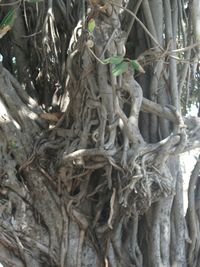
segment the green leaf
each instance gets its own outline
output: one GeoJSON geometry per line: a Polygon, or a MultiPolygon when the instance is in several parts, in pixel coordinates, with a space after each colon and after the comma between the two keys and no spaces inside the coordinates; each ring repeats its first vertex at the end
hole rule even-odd
{"type": "Polygon", "coordinates": [[[93,18],[89,20],[88,25],[88,31],[91,33],[94,31],[96,24],[94,19],[93,18]]]}
{"type": "Polygon", "coordinates": [[[14,140],[10,140],[9,144],[9,148],[12,149],[16,149],[17,147],[17,142],[14,140]]]}
{"type": "Polygon", "coordinates": [[[131,60],[130,63],[131,61],[131,65],[133,69],[139,72],[144,73],[145,73],[145,71],[142,67],[137,60],[131,60]]]}
{"type": "Polygon", "coordinates": [[[12,11],[11,9],[3,19],[0,24],[0,28],[5,28],[3,27],[10,26],[10,28],[13,24],[15,16],[15,10],[13,9],[12,11]]]}
{"type": "Polygon", "coordinates": [[[128,69],[128,63],[126,62],[121,62],[120,64],[116,65],[116,67],[112,70],[112,74],[115,76],[118,76],[123,73],[127,71],[128,69]]]}
{"type": "Polygon", "coordinates": [[[114,56],[103,60],[104,63],[107,64],[109,63],[117,65],[121,63],[124,59],[123,57],[119,56],[114,56]]]}
{"type": "Polygon", "coordinates": [[[124,59],[123,57],[119,56],[114,56],[110,58],[110,63],[112,64],[116,64],[117,65],[121,63],[124,59]]]}

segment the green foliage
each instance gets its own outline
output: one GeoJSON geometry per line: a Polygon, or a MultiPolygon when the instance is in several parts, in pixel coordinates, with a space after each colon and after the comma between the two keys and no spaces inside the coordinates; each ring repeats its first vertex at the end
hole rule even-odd
{"type": "Polygon", "coordinates": [[[88,27],[88,31],[91,33],[94,31],[96,24],[94,19],[93,18],[89,20],[88,27]]]}
{"type": "Polygon", "coordinates": [[[119,56],[115,56],[111,57],[107,59],[106,58],[103,62],[106,64],[111,63],[112,64],[116,64],[116,65],[121,63],[124,59],[123,57],[119,56]]]}
{"type": "Polygon", "coordinates": [[[144,69],[142,67],[137,60],[133,60],[125,59],[124,57],[120,56],[114,56],[109,58],[108,58],[104,60],[103,61],[104,64],[112,64],[116,65],[112,72],[114,76],[118,76],[118,75],[122,74],[128,70],[128,69],[129,64],[132,68],[132,69],[137,71],[141,73],[145,73],[144,69]]]}
{"type": "Polygon", "coordinates": [[[128,70],[128,63],[126,62],[121,62],[121,63],[116,65],[116,67],[112,70],[112,74],[115,76],[118,76],[122,74],[128,70]]]}
{"type": "Polygon", "coordinates": [[[118,76],[123,73],[127,71],[128,69],[128,63],[123,60],[125,59],[121,56],[115,56],[108,58],[104,60],[103,61],[104,64],[110,64],[108,63],[116,65],[114,69],[113,68],[112,72],[114,76],[118,76]]]}
{"type": "Polygon", "coordinates": [[[145,73],[144,69],[142,67],[137,60],[131,60],[130,62],[133,69],[134,70],[139,71],[137,72],[145,73]]]}
{"type": "Polygon", "coordinates": [[[13,150],[17,149],[17,142],[14,140],[10,140],[9,145],[9,149],[13,150]]]}
{"type": "Polygon", "coordinates": [[[13,9],[12,11],[11,9],[3,19],[0,24],[0,27],[1,29],[7,26],[10,26],[10,28],[13,24],[15,16],[15,10],[13,9]]]}
{"type": "Polygon", "coordinates": [[[11,10],[10,10],[3,19],[0,24],[0,40],[12,27],[14,22],[16,11],[15,13],[15,9],[11,10]]]}

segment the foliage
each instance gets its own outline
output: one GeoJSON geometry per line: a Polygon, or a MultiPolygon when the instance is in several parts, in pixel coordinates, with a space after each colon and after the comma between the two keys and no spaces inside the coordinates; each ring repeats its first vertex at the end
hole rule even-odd
{"type": "Polygon", "coordinates": [[[13,9],[14,10],[10,10],[3,19],[0,24],[0,40],[12,27],[14,22],[15,16],[15,10],[13,9]]]}

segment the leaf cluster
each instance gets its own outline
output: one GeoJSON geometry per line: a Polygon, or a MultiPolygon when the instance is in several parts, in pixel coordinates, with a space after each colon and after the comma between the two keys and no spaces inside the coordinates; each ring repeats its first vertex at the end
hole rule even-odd
{"type": "Polygon", "coordinates": [[[115,65],[115,66],[112,71],[112,73],[114,76],[118,76],[124,73],[128,70],[129,66],[134,70],[132,71],[136,71],[141,73],[145,73],[144,69],[143,68],[138,61],[134,59],[132,60],[125,58],[121,56],[114,56],[109,58],[108,58],[103,61],[105,65],[106,64],[111,64],[115,65]]]}

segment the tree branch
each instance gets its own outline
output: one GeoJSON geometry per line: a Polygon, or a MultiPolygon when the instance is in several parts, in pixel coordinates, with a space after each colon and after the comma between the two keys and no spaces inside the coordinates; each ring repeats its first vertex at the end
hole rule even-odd
{"type": "Polygon", "coordinates": [[[164,107],[158,104],[143,97],[141,109],[141,111],[148,113],[152,113],[158,116],[166,119],[172,122],[177,123],[178,123],[176,117],[173,112],[172,112],[170,108],[166,107],[164,107]]]}

